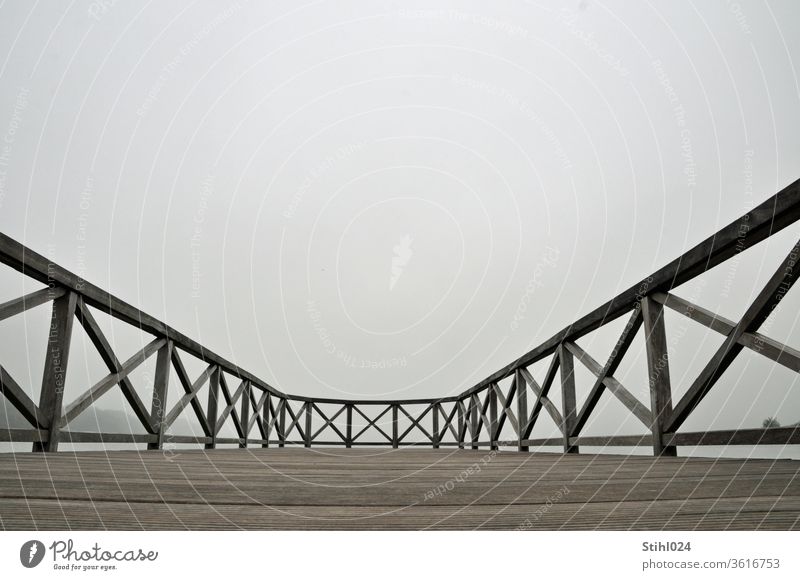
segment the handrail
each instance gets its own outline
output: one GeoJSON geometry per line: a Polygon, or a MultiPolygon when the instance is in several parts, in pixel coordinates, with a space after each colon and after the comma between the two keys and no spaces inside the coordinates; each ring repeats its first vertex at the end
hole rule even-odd
{"type": "MultiPolygon", "coordinates": [[[[504,423],[510,422],[516,434],[514,443],[521,449],[538,444],[552,444],[553,440],[530,440],[529,434],[542,408],[558,422],[565,451],[577,450],[581,442],[605,440],[607,444],[653,444],[656,453],[672,453],[676,442],[705,439],[674,433],[742,348],[750,348],[800,373],[800,353],[756,333],[767,309],[779,299],[769,284],[780,284],[784,293],[794,283],[794,274],[779,270],[764,290],[761,302],[739,324],[729,323],[722,331],[711,313],[700,321],[726,335],[729,352],[719,352],[685,398],[673,411],[668,372],[651,368],[650,386],[654,409],[639,403],[612,375],[641,324],[646,328],[649,364],[666,355],[662,310],[665,306],[675,309],[678,301],[669,291],[800,220],[800,180],[796,181],[691,249],[470,388],[458,394],[441,397],[393,400],[321,398],[285,393],[161,321],[79,277],[0,232],[0,261],[50,288],[0,305],[0,320],[52,300],[55,321],[61,326],[60,348],[68,354],[73,317],[77,317],[89,333],[112,373],[93,388],[103,392],[118,383],[148,430],[148,435],[107,434],[119,440],[148,443],[151,448],[161,448],[168,426],[158,426],[167,413],[154,407],[149,412],[125,377],[138,363],[158,351],[156,395],[165,397],[170,364],[176,367],[185,391],[181,407],[173,410],[171,421],[188,405],[204,420],[206,435],[200,438],[181,436],[175,439],[215,445],[223,441],[216,437],[219,419],[232,418],[246,447],[254,424],[262,431],[261,443],[269,446],[271,428],[278,430],[278,444],[387,444],[356,441],[361,435],[351,436],[353,409],[369,420],[359,407],[378,406],[392,411],[393,436],[380,431],[394,447],[405,443],[404,438],[415,429],[424,433],[434,447],[447,444],[497,447],[504,423]],[[650,417],[650,436],[606,438],[580,438],[579,433],[606,387],[643,421],[650,417]],[[159,341],[135,360],[120,363],[91,318],[90,306],[153,335],[159,341]],[[605,365],[595,362],[574,343],[578,339],[630,312],[632,316],[613,354],[605,365]],[[178,355],[178,350],[209,364],[204,381],[211,381],[212,389],[205,414],[195,395],[203,385],[192,385],[178,355]],[[594,373],[597,380],[583,409],[578,409],[574,397],[574,357],[594,373]],[[334,420],[346,410],[348,433],[341,442],[321,441],[315,437],[327,428],[343,435],[317,405],[342,405],[334,420]],[[525,368],[552,355],[546,380],[540,386],[525,368]],[[547,396],[559,367],[563,391],[560,411],[547,396]],[[225,374],[242,381],[239,388],[230,393],[225,382],[225,374]],[[412,422],[408,429],[398,434],[399,411],[412,422]],[[412,405],[426,405],[425,411],[415,419],[405,408],[412,405]],[[433,424],[430,432],[423,428],[421,421],[430,412],[433,424]],[[314,415],[326,421],[321,428],[311,431],[314,415]],[[498,383],[511,376],[514,380],[505,393],[498,383]],[[536,397],[532,413],[528,414],[527,399],[530,392],[536,397]],[[295,441],[288,436],[294,430],[303,437],[295,441]],[[485,429],[489,442],[479,439],[485,429]],[[262,392],[262,399],[257,401],[254,390],[262,392]],[[241,399],[241,414],[234,408],[241,399]],[[450,432],[455,441],[443,440],[450,432]],[[224,399],[218,409],[220,389],[224,399]],[[296,410],[290,403],[302,403],[296,410]],[[516,412],[511,408],[516,396],[516,412]]],[[[39,405],[30,400],[0,365],[0,390],[25,417],[35,418],[31,430],[18,430],[0,439],[34,441],[37,449],[57,449],[59,429],[92,402],[91,388],[68,416],[63,416],[63,404],[47,369],[55,371],[55,362],[48,358],[39,405]]],[[[92,440],[92,435],[64,431],[61,435],[74,441],[92,440]]],[[[685,316],[694,317],[703,309],[684,302],[681,307],[685,316]]],[[[798,443],[796,430],[783,429],[783,441],[798,443]]],[[[731,441],[756,441],[756,435],[743,436],[739,430],[731,441]]],[[[783,267],[792,270],[791,254],[783,267]]]]}

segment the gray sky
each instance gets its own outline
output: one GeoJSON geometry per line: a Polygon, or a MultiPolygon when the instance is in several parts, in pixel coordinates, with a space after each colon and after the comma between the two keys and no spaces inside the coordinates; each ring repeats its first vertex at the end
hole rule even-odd
{"type": "MultiPolygon", "coordinates": [[[[800,11],[796,2],[573,2],[566,8],[548,2],[234,2],[154,3],[99,1],[64,3],[5,2],[0,9],[0,130],[5,136],[0,179],[0,230],[175,327],[289,393],[347,397],[420,397],[452,394],[470,386],[676,256],[797,178],[800,173],[800,92],[797,71],[800,11]]],[[[783,422],[800,421],[800,397],[793,374],[745,353],[686,428],[754,426],[773,413],[783,422]]],[[[740,313],[800,233],[796,227],[763,247],[679,293],[734,319],[740,313]]],[[[0,341],[20,382],[40,380],[44,331],[32,327],[48,315],[35,312],[0,326],[0,341]]],[[[676,317],[671,319],[674,390],[684,391],[722,339],[676,317]]],[[[791,295],[769,323],[769,335],[798,347],[797,297],[791,295]]],[[[104,374],[90,354],[76,349],[73,394],[104,374]]],[[[619,373],[622,382],[648,402],[641,355],[619,373]]],[[[638,431],[611,402],[597,430],[638,431]]],[[[115,324],[114,339],[123,359],[147,339],[115,324]]],[[[619,326],[582,343],[598,360],[606,358],[619,326]]],[[[1,267],[3,301],[20,293],[18,276],[1,267]]],[[[579,394],[592,383],[580,369],[579,394]]]]}

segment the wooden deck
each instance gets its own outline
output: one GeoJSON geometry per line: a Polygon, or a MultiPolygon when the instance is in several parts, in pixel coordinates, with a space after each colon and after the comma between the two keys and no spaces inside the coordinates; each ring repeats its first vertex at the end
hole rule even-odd
{"type": "Polygon", "coordinates": [[[746,529],[800,529],[800,462],[788,460],[750,460],[635,457],[504,452],[401,449],[286,449],[133,452],[129,451],[0,454],[0,528],[9,530],[32,529],[465,529],[746,529]]]}

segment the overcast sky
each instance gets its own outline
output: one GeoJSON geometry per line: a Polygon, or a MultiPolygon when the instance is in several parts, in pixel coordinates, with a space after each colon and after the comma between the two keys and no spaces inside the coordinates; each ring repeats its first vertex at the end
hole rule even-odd
{"type": "MultiPolygon", "coordinates": [[[[0,230],[190,336],[289,393],[343,397],[415,397],[449,395],[465,389],[658,268],[800,176],[799,5],[795,2],[499,2],[280,1],[276,2],[19,2],[0,5],[0,230]]],[[[694,426],[756,426],[771,413],[784,422],[800,422],[800,400],[794,374],[753,356],[734,366],[694,426]]],[[[682,292],[699,303],[736,319],[800,234],[797,227],[682,292]]],[[[683,392],[722,339],[670,317],[681,338],[672,343],[675,391],[683,392]]],[[[0,341],[20,382],[41,380],[40,332],[25,321],[0,324],[0,341]]],[[[770,322],[770,336],[798,345],[796,296],[770,322]]],[[[113,335],[122,359],[148,339],[120,329],[113,335]]],[[[583,346],[604,361],[619,326],[583,346]]],[[[1,301],[19,294],[18,276],[2,266],[1,301]]],[[[622,368],[620,380],[649,403],[642,376],[622,368]]],[[[606,427],[622,421],[611,409],[606,427]]]]}

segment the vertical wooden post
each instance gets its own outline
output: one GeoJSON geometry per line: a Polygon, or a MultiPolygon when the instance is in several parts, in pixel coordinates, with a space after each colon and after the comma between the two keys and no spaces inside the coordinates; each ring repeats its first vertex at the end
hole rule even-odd
{"type": "Polygon", "coordinates": [[[53,301],[51,322],[46,350],[42,384],[39,402],[39,408],[47,420],[49,427],[49,436],[46,443],[38,442],[33,443],[33,451],[57,451],[59,440],[63,398],[74,316],[78,296],[73,292],[68,292],[53,301]]]}
{"type": "Polygon", "coordinates": [[[165,433],[165,429],[164,420],[166,413],[168,386],[173,345],[172,340],[167,340],[166,344],[159,349],[157,357],[154,385],[151,409],[152,423],[155,429],[158,438],[156,442],[148,443],[147,450],[159,450],[163,448],[163,444],[165,433]]]}
{"type": "Polygon", "coordinates": [[[677,456],[676,446],[664,446],[662,441],[664,424],[672,412],[671,387],[666,334],[664,320],[664,306],[648,296],[641,301],[646,345],[652,420],[651,430],[652,434],[654,455],[677,456]]]}
{"type": "Polygon", "coordinates": [[[464,412],[462,406],[462,402],[460,399],[456,401],[457,409],[457,417],[458,425],[457,429],[458,437],[458,449],[464,449],[464,444],[466,436],[465,423],[465,419],[464,412]]]}
{"type": "Polygon", "coordinates": [[[575,425],[577,417],[574,366],[574,361],[572,353],[562,344],[558,346],[559,352],[559,361],[562,391],[563,435],[563,444],[565,453],[578,453],[579,450],[577,446],[570,445],[569,440],[575,425]]]}
{"type": "Polygon", "coordinates": [[[489,398],[490,446],[491,451],[499,449],[498,417],[498,401],[496,389],[499,386],[492,384],[489,388],[489,398]]]}
{"type": "Polygon", "coordinates": [[[218,404],[220,381],[219,375],[220,371],[220,367],[216,366],[212,372],[210,379],[208,396],[207,413],[207,422],[211,431],[211,442],[205,445],[205,449],[215,449],[218,429],[217,423],[218,419],[218,404]]]}
{"type": "Polygon", "coordinates": [[[527,395],[528,389],[527,384],[519,369],[515,370],[515,377],[517,389],[517,406],[518,428],[518,451],[529,451],[529,446],[522,444],[525,437],[525,431],[528,420],[528,412],[527,395]]]}
{"type": "Polygon", "coordinates": [[[286,433],[285,429],[286,425],[286,411],[287,399],[282,397],[279,401],[280,409],[278,423],[278,434],[279,442],[278,446],[281,448],[285,447],[286,437],[286,433]]]}
{"type": "Polygon", "coordinates": [[[267,392],[262,414],[262,422],[264,429],[265,442],[262,444],[262,448],[268,448],[272,430],[271,425],[270,406],[272,402],[271,400],[272,396],[271,393],[267,392]]]}
{"type": "Polygon", "coordinates": [[[392,448],[398,448],[399,443],[398,438],[398,405],[393,403],[392,408],[392,448]]]}
{"type": "Polygon", "coordinates": [[[433,412],[432,423],[432,436],[433,438],[432,445],[435,450],[439,448],[440,431],[439,418],[441,407],[441,403],[434,403],[432,411],[433,412]]]}
{"type": "Polygon", "coordinates": [[[305,447],[309,448],[311,447],[312,429],[312,420],[313,408],[311,402],[305,402],[305,447]]]}
{"type": "Polygon", "coordinates": [[[247,442],[249,435],[250,407],[251,408],[250,396],[252,387],[250,381],[246,381],[244,390],[242,394],[242,398],[240,420],[242,427],[244,439],[239,445],[240,448],[247,448],[247,442]]]}
{"type": "Polygon", "coordinates": [[[470,415],[472,442],[471,448],[476,451],[479,447],[478,443],[479,441],[479,431],[478,427],[479,423],[479,409],[480,403],[477,395],[473,394],[470,398],[471,402],[470,415]]]}
{"type": "Polygon", "coordinates": [[[346,448],[352,448],[352,439],[353,435],[352,430],[353,425],[352,421],[353,413],[353,404],[347,404],[346,407],[346,441],[345,439],[346,448]]]}

